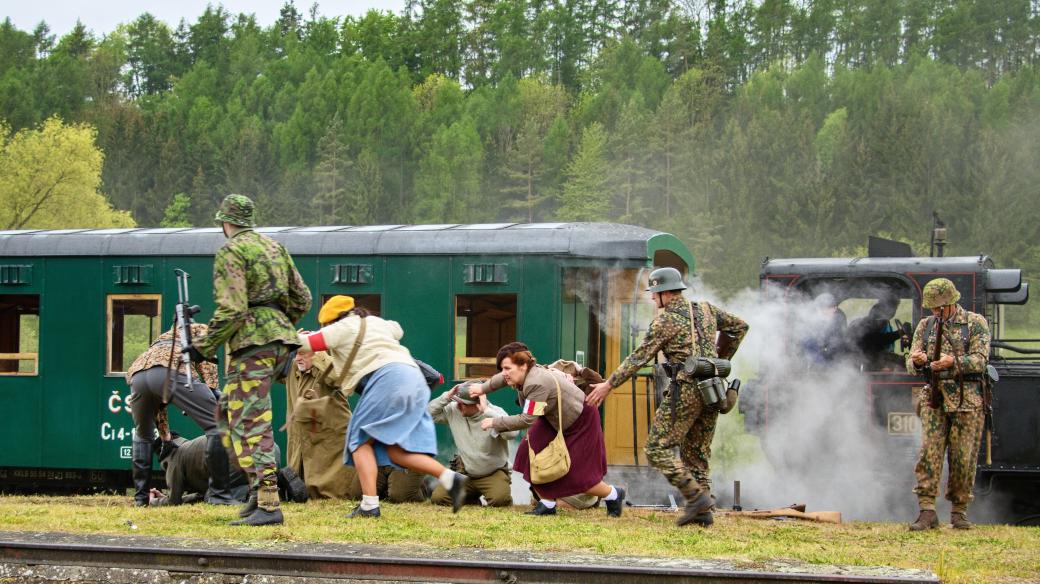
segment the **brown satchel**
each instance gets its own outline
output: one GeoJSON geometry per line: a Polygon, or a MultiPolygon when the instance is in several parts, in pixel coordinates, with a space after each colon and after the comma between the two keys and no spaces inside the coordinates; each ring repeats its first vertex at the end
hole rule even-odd
{"type": "Polygon", "coordinates": [[[563,437],[562,416],[562,393],[559,382],[553,375],[557,390],[558,400],[557,405],[559,420],[556,437],[538,453],[534,452],[528,439],[531,483],[537,485],[549,483],[564,477],[569,471],[571,466],[570,455],[563,437]]]}

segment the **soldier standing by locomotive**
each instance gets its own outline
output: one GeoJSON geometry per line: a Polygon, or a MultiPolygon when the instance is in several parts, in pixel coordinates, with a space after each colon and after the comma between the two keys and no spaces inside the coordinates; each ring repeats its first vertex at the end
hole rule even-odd
{"type": "Polygon", "coordinates": [[[249,476],[254,495],[240,513],[244,518],[233,525],[262,525],[283,523],[283,516],[279,504],[276,474],[278,467],[273,436],[270,390],[274,374],[284,366],[292,347],[298,346],[296,324],[310,308],[311,296],[290,255],[281,244],[254,231],[254,202],[247,197],[231,193],[223,200],[215,216],[228,240],[217,253],[214,260],[214,297],[216,308],[206,336],[198,339],[187,349],[194,361],[212,359],[223,344],[227,343],[230,354],[225,388],[226,412],[222,411],[220,422],[242,468],[249,476]]]}
{"type": "MultiPolygon", "coordinates": [[[[748,326],[743,320],[707,302],[688,302],[681,293],[686,287],[678,270],[671,268],[659,268],[650,273],[648,290],[661,313],[652,321],[641,345],[621,363],[607,381],[594,385],[585,401],[598,407],[612,388],[620,386],[662,350],[669,364],[682,365],[690,356],[730,359],[747,333],[748,326]]],[[[669,391],[680,393],[674,401],[668,395],[658,407],[647,438],[646,453],[648,461],[663,474],[687,498],[684,513],[677,521],[678,526],[694,523],[704,526],[712,525],[709,471],[710,447],[719,411],[716,407],[707,407],[691,376],[680,368],[669,391]],[[675,456],[673,450],[680,447],[681,458],[675,456]]]]}
{"type": "Polygon", "coordinates": [[[930,385],[915,389],[915,400],[922,425],[923,441],[915,472],[917,484],[914,490],[918,497],[920,512],[915,522],[909,526],[912,531],[939,528],[939,523],[935,509],[944,458],[948,455],[950,467],[946,498],[952,503],[951,524],[956,529],[970,529],[972,525],[967,518],[967,509],[971,500],[979,448],[985,420],[986,395],[983,382],[990,350],[990,334],[988,324],[983,316],[966,310],[957,303],[961,295],[952,282],[944,277],[927,282],[922,292],[924,309],[931,309],[932,316],[922,319],[917,325],[906,362],[908,372],[912,374],[932,373],[930,385]]]}

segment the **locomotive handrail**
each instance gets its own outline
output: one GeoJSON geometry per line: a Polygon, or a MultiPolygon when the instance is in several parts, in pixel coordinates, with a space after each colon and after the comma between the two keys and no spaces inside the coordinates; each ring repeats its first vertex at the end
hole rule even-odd
{"type": "MultiPolygon", "coordinates": [[[[1040,348],[1034,349],[1026,348],[1012,345],[1004,341],[996,340],[991,341],[991,347],[1006,349],[1021,354],[1040,354],[1040,348]]],[[[1038,342],[1040,340],[1028,339],[1016,339],[1015,342],[1038,342]]]]}

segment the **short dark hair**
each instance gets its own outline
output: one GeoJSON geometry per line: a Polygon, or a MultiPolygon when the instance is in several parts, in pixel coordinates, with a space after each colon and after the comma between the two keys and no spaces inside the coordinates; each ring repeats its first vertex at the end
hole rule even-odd
{"type": "Polygon", "coordinates": [[[371,316],[371,312],[364,308],[359,306],[355,306],[355,307],[348,311],[340,312],[339,314],[333,322],[336,322],[348,316],[355,315],[365,318],[371,316]]]}
{"type": "Polygon", "coordinates": [[[498,370],[502,370],[502,363],[505,358],[508,358],[516,364],[532,366],[536,362],[534,357],[525,343],[517,341],[513,341],[505,345],[498,350],[496,357],[496,366],[498,370]]]}

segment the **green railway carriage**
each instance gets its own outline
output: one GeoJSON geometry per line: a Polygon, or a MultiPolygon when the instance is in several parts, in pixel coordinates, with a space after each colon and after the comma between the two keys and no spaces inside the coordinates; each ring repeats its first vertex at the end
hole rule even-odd
{"type": "MultiPolygon", "coordinates": [[[[494,371],[494,353],[503,342],[523,339],[543,362],[566,357],[609,372],[632,347],[653,310],[643,292],[646,268],[661,264],[692,272],[691,252],[672,235],[625,224],[524,224],[279,227],[257,229],[285,244],[314,295],[314,306],[300,325],[316,329],[316,314],[325,297],[349,293],[364,307],[402,324],[408,349],[455,380],[486,376],[494,371]]],[[[212,256],[225,240],[217,228],[143,228],[91,230],[0,231],[0,414],[0,484],[4,488],[111,488],[128,484],[132,421],[124,399],[130,394],[122,372],[159,333],[170,326],[177,295],[173,269],[189,271],[191,302],[201,305],[200,322],[212,315],[212,256]]],[[[642,443],[651,405],[644,380],[614,391],[605,406],[605,425],[610,463],[642,463],[634,444],[642,443]]],[[[274,394],[276,428],[284,420],[284,389],[277,385],[274,394]]],[[[172,415],[173,428],[189,437],[198,433],[189,419],[172,415]]],[[[499,392],[493,399],[515,412],[510,392],[499,392]]],[[[452,445],[444,433],[438,438],[445,455],[452,445]]]]}

